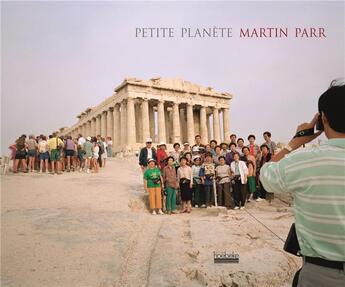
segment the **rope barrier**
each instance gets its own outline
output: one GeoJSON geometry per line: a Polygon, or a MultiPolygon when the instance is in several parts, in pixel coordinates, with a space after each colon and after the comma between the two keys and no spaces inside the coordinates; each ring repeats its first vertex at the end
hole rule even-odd
{"type": "MultiPolygon", "coordinates": [[[[244,209],[248,214],[263,226],[274,235],[280,240],[284,243],[285,243],[285,240],[283,239],[278,235],[262,222],[258,219],[246,209],[244,209]]],[[[286,202],[278,198],[280,201],[288,205],[286,202]]],[[[238,204],[239,206],[240,204],[236,201],[234,199],[234,202],[238,204]]]]}
{"type": "Polygon", "coordinates": [[[246,209],[244,210],[253,218],[268,230],[273,234],[284,243],[285,243],[285,240],[283,239],[273,231],[267,226],[258,219],[246,209]]]}

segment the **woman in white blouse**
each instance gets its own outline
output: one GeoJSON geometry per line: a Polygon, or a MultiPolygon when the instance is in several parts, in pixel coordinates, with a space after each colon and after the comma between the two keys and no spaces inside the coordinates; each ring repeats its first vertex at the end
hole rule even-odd
{"type": "Polygon", "coordinates": [[[233,209],[244,209],[245,204],[246,200],[246,195],[247,191],[246,186],[248,173],[248,169],[244,161],[238,160],[241,158],[240,157],[239,153],[235,152],[233,156],[235,161],[231,162],[231,167],[230,165],[233,181],[233,190],[234,190],[233,194],[235,203],[235,208],[233,209]]]}
{"type": "Polygon", "coordinates": [[[192,190],[193,182],[192,170],[190,166],[188,164],[187,166],[187,161],[186,157],[181,157],[180,162],[180,166],[177,171],[178,182],[181,193],[182,207],[181,213],[182,212],[186,212],[190,213],[191,211],[192,190]]]}

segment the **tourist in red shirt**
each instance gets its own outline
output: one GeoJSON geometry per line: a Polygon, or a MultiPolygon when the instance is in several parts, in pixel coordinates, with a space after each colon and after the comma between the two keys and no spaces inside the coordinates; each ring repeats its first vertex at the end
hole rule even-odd
{"type": "Polygon", "coordinates": [[[246,146],[250,149],[249,150],[250,155],[254,156],[257,160],[257,158],[260,153],[260,147],[256,144],[255,143],[255,135],[252,134],[248,136],[249,145],[246,146]]]}
{"type": "Polygon", "coordinates": [[[162,142],[158,145],[157,156],[157,161],[158,167],[159,167],[162,172],[164,168],[167,164],[166,160],[168,156],[166,152],[166,144],[163,142],[162,142]]]}

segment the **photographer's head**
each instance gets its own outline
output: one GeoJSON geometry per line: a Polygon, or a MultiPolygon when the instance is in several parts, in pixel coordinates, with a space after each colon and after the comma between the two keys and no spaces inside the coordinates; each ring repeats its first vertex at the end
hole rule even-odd
{"type": "Polygon", "coordinates": [[[322,122],[324,127],[324,131],[327,138],[332,138],[345,137],[345,116],[344,112],[345,102],[345,87],[344,83],[338,84],[334,81],[333,81],[329,89],[320,96],[318,103],[318,109],[322,116],[322,122]]]}

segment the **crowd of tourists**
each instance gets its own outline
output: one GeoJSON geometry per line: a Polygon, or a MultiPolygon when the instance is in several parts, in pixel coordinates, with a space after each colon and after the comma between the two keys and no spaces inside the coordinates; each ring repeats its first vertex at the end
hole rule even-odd
{"type": "Polygon", "coordinates": [[[11,152],[10,159],[14,160],[12,171],[17,174],[20,171],[24,173],[37,172],[41,173],[60,174],[64,172],[72,172],[76,171],[90,173],[98,173],[99,169],[106,167],[106,159],[112,156],[112,141],[111,137],[102,138],[99,134],[95,137],[83,137],[81,133],[74,139],[70,136],[59,136],[55,133],[48,136],[42,135],[38,136],[32,135],[27,136],[25,135],[20,136],[9,148],[11,152]]]}
{"type": "Polygon", "coordinates": [[[143,172],[144,188],[149,194],[149,203],[152,214],[169,214],[191,212],[192,208],[209,208],[213,206],[224,206],[230,209],[244,209],[246,203],[252,200],[261,201],[266,198],[267,193],[259,179],[260,169],[264,163],[269,162],[277,149],[276,144],[271,139],[271,133],[267,131],[263,133],[264,143],[259,146],[255,143],[256,137],[252,134],[247,137],[248,143],[242,138],[238,138],[235,134],[230,135],[229,142],[218,143],[212,139],[207,145],[201,143],[201,136],[196,134],[194,145],[186,142],[182,146],[178,143],[173,144],[173,151],[168,154],[166,144],[161,141],[156,150],[152,145],[152,139],[148,138],[146,142],[146,147],[142,148],[139,155],[139,164],[143,172]],[[178,211],[177,205],[181,206],[178,211]]]}

